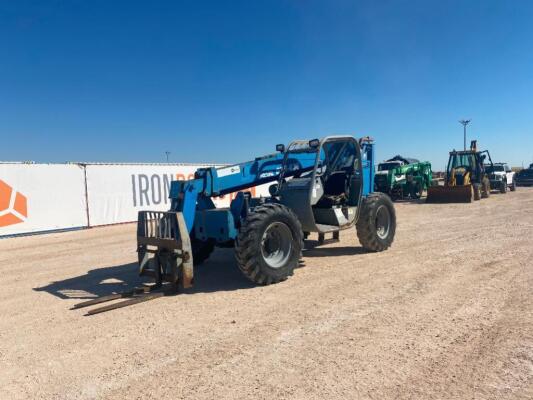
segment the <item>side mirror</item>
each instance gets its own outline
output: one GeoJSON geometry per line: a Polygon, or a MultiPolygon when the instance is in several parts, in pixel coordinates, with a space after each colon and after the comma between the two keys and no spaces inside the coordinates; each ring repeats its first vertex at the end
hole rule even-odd
{"type": "Polygon", "coordinates": [[[269,194],[272,196],[276,196],[278,192],[278,188],[279,188],[278,184],[272,184],[271,186],[270,184],[268,191],[269,189],[269,194]]]}
{"type": "Polygon", "coordinates": [[[283,144],[277,144],[276,146],[276,150],[277,152],[284,153],[285,151],[285,145],[283,144]]]}
{"type": "Polygon", "coordinates": [[[319,139],[313,139],[309,141],[309,147],[312,148],[318,148],[320,144],[320,143],[319,139]]]}

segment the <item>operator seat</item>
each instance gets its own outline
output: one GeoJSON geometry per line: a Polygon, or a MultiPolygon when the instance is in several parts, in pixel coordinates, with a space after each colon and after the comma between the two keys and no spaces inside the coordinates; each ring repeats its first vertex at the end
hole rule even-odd
{"type": "Polygon", "coordinates": [[[346,189],[346,171],[335,171],[329,176],[324,185],[324,195],[337,196],[345,193],[346,189]]]}
{"type": "Polygon", "coordinates": [[[347,180],[346,171],[340,170],[342,171],[336,171],[330,174],[324,183],[324,194],[321,199],[317,202],[316,206],[320,208],[329,208],[335,205],[341,204],[346,198],[346,189],[347,191],[346,182],[347,180]]]}

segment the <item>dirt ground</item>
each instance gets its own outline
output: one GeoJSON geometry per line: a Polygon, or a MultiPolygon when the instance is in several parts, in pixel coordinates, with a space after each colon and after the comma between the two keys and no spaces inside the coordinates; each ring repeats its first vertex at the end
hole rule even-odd
{"type": "Polygon", "coordinates": [[[0,399],[251,399],[533,399],[533,189],[520,188],[516,191],[471,204],[437,205],[397,203],[398,234],[391,250],[377,254],[363,252],[353,230],[341,232],[341,242],[305,250],[303,264],[288,281],[266,287],[253,287],[238,273],[231,250],[217,250],[209,261],[196,269],[196,286],[191,294],[180,294],[89,317],[81,310],[69,310],[78,301],[137,285],[134,224],[64,233],[0,240],[0,269],[2,280],[0,295],[0,399]]]}

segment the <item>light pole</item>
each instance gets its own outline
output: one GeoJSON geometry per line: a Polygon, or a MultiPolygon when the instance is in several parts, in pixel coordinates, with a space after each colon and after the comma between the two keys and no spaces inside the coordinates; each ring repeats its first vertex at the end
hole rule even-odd
{"type": "Polygon", "coordinates": [[[170,151],[165,151],[166,157],[166,161],[168,164],[169,160],[169,157],[170,151]]]}
{"type": "Polygon", "coordinates": [[[469,120],[464,119],[459,121],[463,126],[464,128],[464,149],[466,152],[466,126],[471,122],[470,118],[469,120]]]}

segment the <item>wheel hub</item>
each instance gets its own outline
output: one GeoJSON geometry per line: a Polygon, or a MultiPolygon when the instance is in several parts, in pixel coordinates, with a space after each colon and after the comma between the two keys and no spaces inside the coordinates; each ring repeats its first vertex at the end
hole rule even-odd
{"type": "Polygon", "coordinates": [[[272,268],[280,268],[285,265],[290,256],[292,247],[292,233],[289,227],[284,222],[273,222],[264,231],[261,242],[261,251],[264,261],[272,268]]]}
{"type": "Polygon", "coordinates": [[[377,236],[381,239],[386,239],[389,233],[391,221],[390,213],[387,207],[382,205],[376,210],[376,216],[375,223],[377,236]]]}

